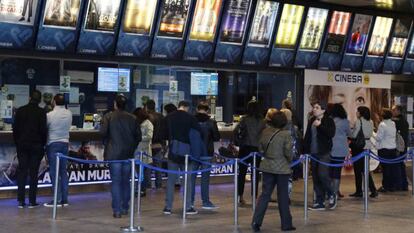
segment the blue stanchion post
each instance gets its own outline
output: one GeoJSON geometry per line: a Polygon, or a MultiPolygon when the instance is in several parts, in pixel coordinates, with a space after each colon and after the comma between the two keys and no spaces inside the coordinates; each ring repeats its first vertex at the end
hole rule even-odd
{"type": "Polygon", "coordinates": [[[414,156],[412,148],[409,153],[411,157],[412,167],[412,195],[414,198],[414,156]]]}
{"type": "Polygon", "coordinates": [[[257,162],[256,161],[257,157],[257,153],[255,152],[254,151],[253,158],[253,166],[251,170],[252,174],[252,183],[253,187],[252,188],[252,210],[254,214],[256,207],[256,184],[257,180],[256,171],[256,166],[257,162]]]}
{"type": "Polygon", "coordinates": [[[52,217],[54,221],[55,219],[56,221],[57,209],[57,202],[58,196],[57,198],[58,191],[59,179],[59,175],[60,159],[59,154],[56,154],[56,161],[55,174],[54,191],[53,209],[52,217]]]}
{"type": "MultiPolygon", "coordinates": [[[[141,212],[141,198],[142,182],[143,170],[144,168],[142,164],[143,158],[143,152],[139,152],[139,158],[140,164],[139,169],[138,184],[137,207],[137,211],[139,215],[141,212]]],[[[135,179],[134,180],[135,182],[135,179]]]]}
{"type": "Polygon", "coordinates": [[[365,217],[368,213],[368,191],[369,173],[369,164],[370,150],[365,150],[364,153],[365,153],[364,158],[364,211],[365,217]]]}
{"type": "Polygon", "coordinates": [[[238,166],[239,160],[237,157],[234,162],[234,167],[233,165],[234,173],[234,225],[237,226],[238,224],[238,166]]]}
{"type": "Polygon", "coordinates": [[[309,155],[307,154],[305,154],[304,167],[304,220],[307,221],[308,219],[308,187],[309,169],[309,155]]]}
{"type": "Polygon", "coordinates": [[[183,208],[183,221],[185,221],[186,217],[186,211],[188,207],[187,206],[187,202],[186,202],[188,194],[187,192],[187,188],[189,184],[188,179],[188,173],[189,159],[189,155],[185,155],[185,166],[184,183],[184,191],[183,208]]]}

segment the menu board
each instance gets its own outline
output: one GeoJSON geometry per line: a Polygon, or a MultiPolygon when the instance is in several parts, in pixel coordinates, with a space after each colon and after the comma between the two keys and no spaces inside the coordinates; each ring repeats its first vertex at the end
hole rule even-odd
{"type": "Polygon", "coordinates": [[[4,22],[16,24],[29,25],[33,25],[34,22],[37,16],[37,10],[38,0],[0,0],[0,22],[4,22]]]}
{"type": "Polygon", "coordinates": [[[300,45],[300,50],[311,50],[316,51],[319,49],[324,30],[328,14],[328,10],[324,9],[310,7],[307,16],[303,33],[300,45]]]}
{"type": "Polygon", "coordinates": [[[216,73],[200,73],[192,72],[191,75],[191,95],[218,95],[218,74],[216,73]]]}
{"type": "Polygon", "coordinates": [[[325,52],[334,53],[340,53],[342,50],[344,46],[349,25],[351,16],[351,13],[346,12],[334,11],[332,15],[330,24],[328,29],[328,33],[326,41],[324,50],[325,52]]]}
{"type": "Polygon", "coordinates": [[[161,8],[161,20],[158,33],[158,36],[164,36],[169,37],[182,38],[184,34],[184,30],[188,18],[188,14],[190,5],[190,0],[163,0],[161,8]]]}
{"type": "Polygon", "coordinates": [[[219,16],[220,10],[223,0],[198,0],[196,6],[195,11],[192,22],[190,33],[190,40],[197,40],[213,42],[219,20],[219,16]]]}
{"type": "Polygon", "coordinates": [[[279,4],[280,3],[276,2],[265,0],[260,0],[257,4],[255,13],[252,24],[251,29],[249,40],[249,44],[267,47],[269,46],[272,34],[276,21],[279,4]]]}
{"type": "Polygon", "coordinates": [[[406,48],[408,41],[409,34],[412,22],[411,19],[398,19],[394,30],[388,55],[388,56],[393,57],[403,58],[406,48]]]}
{"type": "Polygon", "coordinates": [[[408,52],[407,57],[411,59],[414,59],[414,38],[413,36],[411,42],[408,52]]]}
{"type": "Polygon", "coordinates": [[[222,21],[221,32],[221,36],[220,38],[221,42],[226,42],[238,44],[242,44],[244,35],[246,28],[247,23],[250,4],[251,0],[228,0],[222,21]]]}
{"type": "Polygon", "coordinates": [[[80,7],[81,5],[81,0],[47,0],[46,3],[45,12],[43,22],[43,26],[47,26],[68,27],[69,28],[75,29],[79,18],[80,7]]]}
{"type": "Polygon", "coordinates": [[[98,70],[98,91],[107,92],[129,92],[130,88],[130,69],[122,68],[113,68],[99,67],[98,70]]]}
{"type": "Polygon", "coordinates": [[[304,6],[297,5],[285,4],[283,10],[278,30],[276,38],[275,47],[294,49],[296,44],[301,23],[304,10],[304,6]]]}
{"type": "Polygon", "coordinates": [[[114,31],[119,14],[121,0],[89,0],[86,17],[85,29],[88,30],[107,31],[112,32],[114,31]]]}
{"type": "Polygon", "coordinates": [[[393,19],[379,16],[376,19],[371,39],[369,44],[368,51],[368,55],[373,56],[384,56],[385,51],[387,43],[390,33],[393,21],[393,19]]]}
{"type": "Polygon", "coordinates": [[[123,23],[123,31],[127,33],[131,33],[145,35],[149,35],[151,32],[152,24],[154,17],[156,11],[157,1],[151,0],[128,0],[125,13],[125,17],[123,23]]]}

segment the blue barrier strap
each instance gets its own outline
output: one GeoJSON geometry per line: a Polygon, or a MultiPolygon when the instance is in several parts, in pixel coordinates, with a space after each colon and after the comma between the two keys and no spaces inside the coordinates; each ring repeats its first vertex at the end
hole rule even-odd
{"type": "Polygon", "coordinates": [[[58,157],[70,160],[75,161],[79,163],[92,164],[100,164],[117,163],[125,163],[130,161],[128,160],[107,160],[103,161],[97,160],[85,160],[71,157],[67,156],[64,155],[60,153],[56,153],[58,157]]]}

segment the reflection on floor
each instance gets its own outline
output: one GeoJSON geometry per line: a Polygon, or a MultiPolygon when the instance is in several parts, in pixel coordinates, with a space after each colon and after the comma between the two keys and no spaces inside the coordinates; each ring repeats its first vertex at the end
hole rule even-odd
{"type": "MultiPolygon", "coordinates": [[[[297,232],[367,232],[371,233],[390,232],[395,233],[414,232],[413,220],[414,212],[414,199],[409,192],[400,192],[381,194],[378,198],[370,200],[369,215],[364,218],[362,200],[348,197],[354,190],[353,176],[348,176],[343,179],[341,190],[347,196],[340,201],[337,209],[333,211],[309,212],[309,218],[306,223],[303,218],[303,180],[295,182],[291,208],[294,224],[297,228],[297,232]]],[[[120,226],[128,226],[129,218],[125,216],[120,219],[113,219],[110,204],[110,193],[89,193],[70,196],[70,206],[58,210],[58,220],[54,221],[51,219],[52,209],[41,207],[34,209],[18,209],[16,200],[0,200],[0,233],[18,233],[22,232],[39,233],[55,232],[63,233],[76,232],[98,233],[120,232],[120,226]]],[[[239,208],[239,225],[236,229],[233,224],[233,184],[216,184],[211,187],[211,200],[220,207],[217,211],[209,211],[201,210],[199,188],[197,186],[196,206],[199,210],[199,215],[188,216],[187,220],[183,223],[181,216],[181,198],[176,191],[173,214],[169,216],[163,215],[162,210],[164,203],[164,190],[151,190],[142,201],[142,214],[136,218],[136,222],[144,228],[145,232],[169,233],[173,232],[216,233],[239,232],[251,232],[250,226],[252,213],[250,207],[239,208]]],[[[270,204],[261,232],[278,232],[280,228],[280,222],[275,203],[270,204]]],[[[40,197],[39,202],[48,202],[51,197],[40,197]]],[[[380,177],[376,176],[376,185],[380,184],[380,177]]],[[[247,185],[245,194],[249,194],[250,185],[247,185]]],[[[309,200],[312,200],[312,196],[309,192],[309,200]]]]}

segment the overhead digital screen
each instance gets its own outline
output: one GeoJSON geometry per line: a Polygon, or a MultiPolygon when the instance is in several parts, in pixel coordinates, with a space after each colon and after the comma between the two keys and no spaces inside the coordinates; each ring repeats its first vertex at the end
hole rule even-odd
{"type": "Polygon", "coordinates": [[[373,17],[368,15],[356,14],[354,20],[351,31],[351,38],[348,43],[346,52],[349,53],[362,55],[365,49],[372,20],[373,17]]]}
{"type": "Polygon", "coordinates": [[[387,43],[391,29],[393,21],[393,19],[391,18],[382,17],[378,16],[376,19],[371,39],[369,44],[368,51],[368,55],[373,56],[384,56],[385,51],[387,43]]]}
{"type": "Polygon", "coordinates": [[[340,53],[342,50],[344,46],[348,29],[350,23],[351,13],[346,12],[334,11],[331,20],[328,30],[328,33],[326,41],[324,50],[325,52],[334,53],[340,53]]]}
{"type": "Polygon", "coordinates": [[[182,38],[184,34],[184,31],[188,16],[189,9],[190,5],[190,0],[163,0],[161,11],[161,20],[158,33],[158,36],[164,36],[169,37],[182,38]]]}
{"type": "Polygon", "coordinates": [[[328,10],[324,9],[310,7],[308,12],[302,37],[300,45],[300,50],[309,50],[316,51],[319,49],[321,42],[328,14],[328,10]]]}
{"type": "Polygon", "coordinates": [[[216,73],[200,73],[192,72],[191,75],[191,87],[190,89],[191,95],[218,95],[218,74],[216,73]]]}
{"type": "Polygon", "coordinates": [[[75,29],[79,18],[79,16],[81,1],[79,0],[47,0],[46,3],[43,25],[47,26],[51,26],[66,27],[75,29]]]}
{"type": "Polygon", "coordinates": [[[279,26],[276,38],[275,47],[283,48],[294,49],[296,44],[300,27],[302,20],[304,10],[304,6],[297,5],[285,4],[283,9],[279,26]]]}
{"type": "Polygon", "coordinates": [[[151,0],[128,0],[126,9],[125,16],[123,23],[123,31],[127,33],[131,33],[145,35],[149,35],[151,32],[152,24],[154,17],[157,5],[157,1],[151,0]]]}
{"type": "Polygon", "coordinates": [[[409,34],[412,22],[410,19],[398,19],[394,30],[388,55],[388,56],[402,58],[404,55],[408,41],[409,34]]]}
{"type": "Polygon", "coordinates": [[[220,8],[222,4],[223,0],[198,0],[196,6],[190,32],[190,40],[197,40],[213,42],[219,19],[220,8]]]}
{"type": "Polygon", "coordinates": [[[243,44],[243,38],[245,33],[249,10],[250,0],[229,0],[222,20],[221,33],[221,42],[226,42],[239,44],[243,44]]]}
{"type": "Polygon", "coordinates": [[[260,0],[257,4],[255,13],[252,24],[249,41],[249,44],[263,46],[268,48],[276,20],[279,4],[280,3],[266,0],[260,0]]]}
{"type": "Polygon", "coordinates": [[[90,30],[107,31],[112,32],[114,31],[119,14],[121,0],[90,0],[88,5],[86,18],[85,29],[90,30]]]}
{"type": "Polygon", "coordinates": [[[411,42],[408,52],[407,57],[411,59],[414,59],[414,36],[411,41],[411,42]]]}
{"type": "Polygon", "coordinates": [[[98,70],[98,91],[103,92],[129,92],[130,90],[130,69],[122,68],[113,68],[99,67],[98,70]]]}
{"type": "Polygon", "coordinates": [[[37,10],[38,0],[0,0],[0,22],[5,22],[17,24],[29,25],[33,25],[37,15],[36,16],[37,10]]]}

